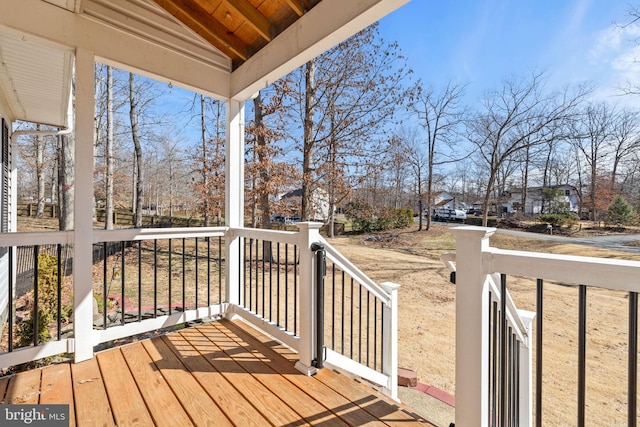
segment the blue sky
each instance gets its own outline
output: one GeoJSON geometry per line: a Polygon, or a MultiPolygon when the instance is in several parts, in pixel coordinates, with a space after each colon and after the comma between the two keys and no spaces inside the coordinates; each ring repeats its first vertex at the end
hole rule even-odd
{"type": "Polygon", "coordinates": [[[544,70],[549,76],[550,85],[556,86],[590,80],[597,86],[595,97],[621,103],[636,103],[640,108],[640,97],[619,97],[619,87],[629,80],[640,82],[640,66],[633,63],[633,58],[640,57],[640,50],[634,40],[640,36],[640,28],[634,25],[623,29],[618,25],[629,22],[629,2],[618,0],[413,0],[381,21],[381,31],[384,39],[398,41],[416,76],[430,84],[442,84],[450,79],[467,83],[468,102],[477,101],[485,91],[499,87],[502,79],[514,75],[525,75],[535,70],[544,70]]]}

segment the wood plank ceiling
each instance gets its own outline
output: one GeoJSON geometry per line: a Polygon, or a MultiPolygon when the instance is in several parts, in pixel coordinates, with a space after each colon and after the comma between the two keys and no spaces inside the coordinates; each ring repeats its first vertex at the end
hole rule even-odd
{"type": "Polygon", "coordinates": [[[266,45],[274,38],[322,0],[152,0],[157,4],[212,45],[231,58],[233,70],[240,65],[266,45]]]}

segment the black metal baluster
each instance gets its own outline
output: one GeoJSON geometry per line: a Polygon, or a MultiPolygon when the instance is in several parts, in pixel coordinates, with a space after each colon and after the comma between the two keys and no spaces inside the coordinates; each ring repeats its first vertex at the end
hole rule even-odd
{"type": "Polygon", "coordinates": [[[273,307],[273,293],[272,289],[273,281],[273,268],[272,264],[273,258],[272,249],[273,249],[271,240],[268,242],[269,271],[269,315],[268,320],[273,321],[272,311],[273,307]]]}
{"type": "Polygon", "coordinates": [[[345,315],[345,299],[346,301],[345,292],[345,275],[344,271],[341,271],[341,276],[342,292],[341,297],[342,295],[341,314],[341,350],[340,354],[345,355],[345,321],[344,323],[345,315]]]}
{"type": "Polygon", "coordinates": [[[34,277],[33,281],[34,289],[34,305],[32,317],[33,321],[33,345],[37,347],[39,340],[39,274],[39,245],[34,245],[34,277]]]}
{"type": "Polygon", "coordinates": [[[211,279],[210,281],[211,275],[211,237],[207,237],[206,239],[207,247],[207,258],[206,256],[207,262],[207,306],[211,306],[211,279]]]}
{"type": "Polygon", "coordinates": [[[157,307],[158,287],[158,261],[157,257],[158,249],[158,244],[157,239],[154,239],[153,260],[154,265],[153,270],[153,290],[154,288],[153,295],[153,318],[157,318],[158,306],[157,307]]]}
{"type": "Polygon", "coordinates": [[[187,309],[186,304],[186,239],[182,237],[182,310],[183,314],[187,309]]]}
{"type": "Polygon", "coordinates": [[[107,291],[108,293],[107,286],[107,274],[108,246],[107,242],[103,242],[103,257],[104,255],[103,264],[103,324],[102,329],[105,330],[107,329],[107,306],[108,298],[107,291]]]}
{"type": "Polygon", "coordinates": [[[125,323],[125,248],[125,243],[123,240],[121,243],[121,324],[124,325],[125,323]]]}
{"type": "Polygon", "coordinates": [[[142,253],[141,249],[142,245],[142,241],[138,241],[138,298],[138,321],[142,321],[142,263],[141,259],[142,253]]]}
{"type": "Polygon", "coordinates": [[[536,358],[536,388],[535,392],[536,398],[536,412],[535,416],[536,427],[542,427],[542,396],[543,354],[543,298],[544,286],[542,279],[537,279],[536,306],[536,358]]]}
{"type": "Polygon", "coordinates": [[[586,307],[587,289],[585,285],[579,285],[579,321],[578,344],[578,408],[577,423],[578,427],[585,427],[586,389],[586,307]]]}
{"type": "Polygon", "coordinates": [[[9,281],[8,286],[8,302],[9,306],[8,315],[8,324],[7,328],[8,338],[8,352],[13,352],[13,334],[14,312],[14,298],[13,294],[14,280],[14,251],[17,249],[14,247],[8,247],[9,254],[8,259],[9,263],[8,276],[9,281]]]}
{"type": "Polygon", "coordinates": [[[198,237],[195,237],[195,261],[194,265],[195,271],[195,308],[197,311],[198,307],[198,296],[199,288],[198,284],[199,280],[198,258],[199,254],[198,247],[198,237]]]}
{"type": "Polygon", "coordinates": [[[298,322],[297,309],[298,304],[297,299],[297,286],[298,282],[297,273],[297,245],[294,245],[294,252],[293,256],[294,260],[293,264],[294,266],[294,336],[297,336],[297,326],[298,322]]]}
{"type": "Polygon", "coordinates": [[[222,238],[220,235],[218,238],[218,292],[219,294],[218,303],[221,304],[223,300],[222,293],[223,284],[222,279],[222,273],[223,269],[222,264],[223,257],[222,256],[222,238]]]}
{"type": "Polygon", "coordinates": [[[490,375],[491,377],[490,386],[491,393],[490,393],[492,405],[491,406],[490,423],[493,427],[497,427],[498,415],[498,352],[499,330],[498,301],[491,301],[492,297],[490,292],[490,303],[492,306],[492,313],[491,318],[493,325],[491,336],[491,359],[490,375]]]}
{"type": "Polygon", "coordinates": [[[362,331],[363,333],[362,326],[362,284],[359,287],[359,292],[358,313],[359,317],[358,322],[358,362],[362,364],[362,331]]]}
{"type": "Polygon", "coordinates": [[[285,331],[289,331],[288,324],[288,320],[289,314],[288,316],[289,309],[288,311],[289,301],[289,281],[288,277],[289,277],[288,273],[289,269],[288,254],[288,244],[285,243],[284,252],[285,250],[285,299],[284,303],[285,309],[285,331]]]}
{"type": "Polygon", "coordinates": [[[629,292],[629,339],[628,372],[628,427],[634,427],[637,425],[637,369],[638,337],[638,292],[629,292]]]}
{"type": "Polygon", "coordinates": [[[500,289],[500,358],[501,356],[500,365],[500,416],[499,423],[505,423],[507,416],[507,374],[506,370],[507,360],[507,332],[506,309],[506,275],[501,273],[500,282],[501,280],[500,289]]]}
{"type": "Polygon", "coordinates": [[[172,313],[172,239],[168,239],[168,275],[169,273],[168,280],[168,311],[170,316],[172,313]]]}
{"type": "Polygon", "coordinates": [[[57,246],[57,340],[61,340],[62,316],[62,260],[61,262],[62,254],[62,247],[59,243],[57,246]]]}
{"type": "Polygon", "coordinates": [[[279,327],[281,325],[280,310],[280,242],[277,242],[276,248],[277,252],[277,263],[276,261],[277,274],[276,278],[277,280],[276,284],[277,288],[276,309],[276,323],[279,327]]]}

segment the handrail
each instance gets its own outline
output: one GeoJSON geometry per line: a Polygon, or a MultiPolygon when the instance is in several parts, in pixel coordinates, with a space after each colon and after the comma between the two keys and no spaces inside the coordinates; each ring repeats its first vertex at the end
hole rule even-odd
{"type": "Polygon", "coordinates": [[[325,247],[327,257],[335,264],[344,271],[349,273],[359,284],[363,286],[373,294],[387,306],[391,304],[391,297],[387,291],[381,286],[377,284],[351,262],[334,247],[323,238],[320,240],[325,247]]]}
{"type": "Polygon", "coordinates": [[[568,255],[529,252],[489,248],[490,250],[483,252],[483,264],[485,268],[485,273],[490,274],[498,271],[505,274],[533,277],[565,283],[576,284],[583,284],[606,289],[636,292],[640,292],[640,262],[636,261],[568,255]]]}
{"type": "Polygon", "coordinates": [[[130,241],[151,240],[172,239],[202,237],[215,237],[224,236],[228,228],[224,227],[195,227],[191,228],[185,227],[180,228],[155,228],[133,229],[101,230],[93,230],[93,243],[98,243],[120,241],[130,241]]]}

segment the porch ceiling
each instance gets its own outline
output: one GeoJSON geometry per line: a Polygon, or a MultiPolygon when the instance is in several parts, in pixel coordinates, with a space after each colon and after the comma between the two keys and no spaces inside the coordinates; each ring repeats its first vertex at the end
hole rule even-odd
{"type": "Polygon", "coordinates": [[[11,120],[23,120],[66,127],[71,84],[73,54],[77,48],[92,52],[99,61],[218,98],[244,100],[263,87],[404,4],[410,0],[361,0],[345,2],[341,0],[2,0],[6,3],[0,18],[0,104],[7,104],[11,120]]]}

